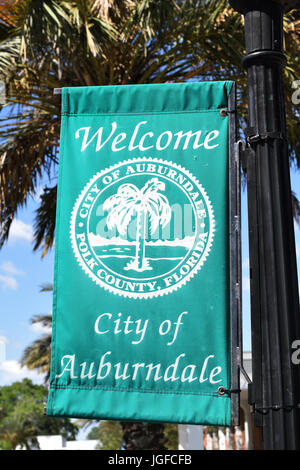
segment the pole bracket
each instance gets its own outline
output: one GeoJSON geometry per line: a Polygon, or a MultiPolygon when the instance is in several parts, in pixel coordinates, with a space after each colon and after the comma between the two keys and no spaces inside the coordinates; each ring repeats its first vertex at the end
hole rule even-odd
{"type": "Polygon", "coordinates": [[[257,132],[256,131],[253,127],[251,127],[247,129],[246,128],[245,132],[247,143],[247,144],[251,146],[253,144],[265,142],[271,140],[279,140],[283,141],[287,139],[286,138],[283,134],[282,132],[278,131],[265,132],[261,133],[257,132]]]}
{"type": "Polygon", "coordinates": [[[221,386],[218,389],[218,394],[221,395],[226,395],[230,396],[233,393],[240,393],[241,391],[241,389],[237,388],[239,389],[226,389],[225,387],[221,386]]]}
{"type": "Polygon", "coordinates": [[[294,410],[294,409],[298,409],[300,408],[300,404],[293,404],[287,405],[281,404],[277,404],[275,405],[271,405],[260,407],[254,405],[253,410],[254,414],[255,412],[264,415],[268,414],[271,411],[278,411],[282,410],[288,412],[290,412],[294,410]]]}

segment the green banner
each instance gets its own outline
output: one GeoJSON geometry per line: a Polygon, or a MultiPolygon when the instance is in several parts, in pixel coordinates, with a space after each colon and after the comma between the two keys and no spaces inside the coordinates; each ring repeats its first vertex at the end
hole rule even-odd
{"type": "Polygon", "coordinates": [[[55,264],[50,388],[47,409],[47,415],[107,419],[154,421],[219,425],[231,425],[230,396],[217,392],[220,386],[230,389],[230,318],[228,172],[228,116],[219,110],[227,107],[232,82],[204,82],[197,83],[68,88],[62,89],[62,113],[55,252],[55,264]]]}

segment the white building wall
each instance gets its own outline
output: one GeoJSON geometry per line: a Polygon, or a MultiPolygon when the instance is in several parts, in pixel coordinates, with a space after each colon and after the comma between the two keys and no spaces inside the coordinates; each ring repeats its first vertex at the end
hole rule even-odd
{"type": "Polygon", "coordinates": [[[95,450],[97,445],[99,444],[99,440],[81,440],[67,441],[60,435],[56,435],[52,436],[38,436],[37,439],[39,444],[40,450],[95,450]]]}
{"type": "Polygon", "coordinates": [[[203,443],[203,427],[196,425],[178,425],[179,450],[204,450],[203,443]]]}

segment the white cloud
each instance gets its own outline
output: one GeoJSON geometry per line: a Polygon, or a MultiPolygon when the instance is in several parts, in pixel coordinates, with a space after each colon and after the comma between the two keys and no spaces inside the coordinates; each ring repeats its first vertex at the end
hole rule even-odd
{"type": "Polygon", "coordinates": [[[33,238],[33,228],[31,224],[28,224],[18,219],[14,219],[11,225],[9,235],[9,240],[23,240],[29,242],[31,242],[33,238]]]}
{"type": "Polygon", "coordinates": [[[35,383],[39,384],[43,383],[44,376],[43,374],[39,374],[35,371],[31,371],[26,367],[22,367],[18,361],[14,360],[7,360],[0,363],[0,386],[9,385],[17,381],[21,381],[25,378],[29,378],[35,383]]]}
{"type": "Polygon", "coordinates": [[[25,274],[22,270],[18,269],[11,261],[6,261],[1,264],[0,269],[0,285],[3,287],[1,288],[15,290],[18,288],[18,283],[16,279],[16,275],[17,276],[25,274]]]}
{"type": "Polygon", "coordinates": [[[23,275],[24,273],[25,272],[19,269],[10,261],[6,261],[1,264],[0,269],[6,273],[12,275],[12,276],[23,275]]]}
{"type": "Polygon", "coordinates": [[[18,284],[15,278],[11,276],[3,274],[0,274],[0,285],[5,289],[17,290],[18,286],[18,284]]]}

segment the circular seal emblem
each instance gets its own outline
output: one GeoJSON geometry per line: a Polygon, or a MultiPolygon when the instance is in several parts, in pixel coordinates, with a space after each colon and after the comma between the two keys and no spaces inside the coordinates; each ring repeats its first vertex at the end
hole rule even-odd
{"type": "Polygon", "coordinates": [[[147,299],[168,294],[184,286],[200,270],[210,251],[213,242],[214,230],[214,218],[212,206],[204,188],[194,176],[184,168],[172,162],[148,157],[126,160],[103,170],[94,175],[86,185],[76,200],[71,217],[71,228],[70,233],[73,250],[77,260],[84,272],[97,284],[111,293],[130,298],[147,299]]]}

